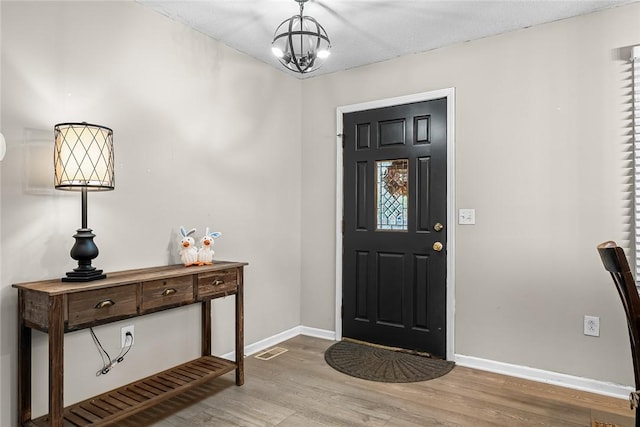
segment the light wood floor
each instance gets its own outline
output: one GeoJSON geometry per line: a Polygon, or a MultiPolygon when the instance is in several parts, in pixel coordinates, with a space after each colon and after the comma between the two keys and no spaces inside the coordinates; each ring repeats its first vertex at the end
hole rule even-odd
{"type": "Polygon", "coordinates": [[[267,362],[251,357],[246,358],[246,382],[242,387],[235,386],[233,372],[117,424],[123,426],[187,427],[194,426],[269,426],[292,427],[341,426],[390,426],[397,427],[434,426],[532,426],[632,427],[634,422],[626,401],[456,366],[448,375],[431,381],[407,384],[393,384],[372,382],[349,377],[334,370],[325,363],[323,353],[333,342],[300,336],[278,345],[289,351],[267,362]]]}

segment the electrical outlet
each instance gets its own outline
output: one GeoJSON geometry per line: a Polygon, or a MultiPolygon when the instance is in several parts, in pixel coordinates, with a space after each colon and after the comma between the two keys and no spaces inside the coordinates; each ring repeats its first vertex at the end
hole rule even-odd
{"type": "Polygon", "coordinates": [[[599,317],[584,315],[584,335],[590,336],[599,337],[600,331],[600,321],[599,317]]]}
{"type": "Polygon", "coordinates": [[[124,347],[135,344],[134,343],[134,325],[131,325],[121,328],[121,346],[124,347]],[[131,333],[131,338],[127,337],[127,333],[131,333]]]}

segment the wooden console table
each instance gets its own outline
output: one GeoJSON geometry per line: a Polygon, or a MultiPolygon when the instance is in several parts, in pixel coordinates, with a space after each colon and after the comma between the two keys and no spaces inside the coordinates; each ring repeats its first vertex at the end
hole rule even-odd
{"type": "Polygon", "coordinates": [[[12,285],[18,289],[19,319],[18,354],[18,421],[20,426],[63,426],[108,425],[211,379],[235,370],[237,386],[244,383],[243,294],[243,268],[247,263],[216,261],[213,265],[185,268],[182,264],[110,273],[106,279],[81,283],[63,282],[59,279],[17,284],[12,285]],[[201,341],[202,357],[111,391],[64,408],[63,389],[64,333],[187,305],[200,302],[202,309],[201,341]],[[31,389],[32,328],[49,334],[49,414],[31,420],[31,389]],[[211,355],[211,300],[235,294],[236,310],[235,334],[236,340],[236,360],[232,361],[211,355]]]}

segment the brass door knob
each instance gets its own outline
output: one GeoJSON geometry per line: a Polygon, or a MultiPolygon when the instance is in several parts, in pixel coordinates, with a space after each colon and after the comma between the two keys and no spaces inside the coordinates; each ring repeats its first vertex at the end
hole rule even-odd
{"type": "Polygon", "coordinates": [[[441,242],[437,241],[433,244],[432,249],[438,252],[439,252],[443,250],[443,244],[441,242]]]}
{"type": "Polygon", "coordinates": [[[434,227],[433,227],[436,232],[438,232],[442,230],[443,230],[444,226],[444,225],[438,222],[438,223],[435,224],[434,227]]]}

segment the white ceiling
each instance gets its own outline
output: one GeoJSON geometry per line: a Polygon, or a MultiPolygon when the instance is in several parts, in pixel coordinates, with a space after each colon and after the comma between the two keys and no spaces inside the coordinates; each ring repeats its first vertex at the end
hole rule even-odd
{"type": "Polygon", "coordinates": [[[299,12],[298,3],[293,0],[136,0],[160,13],[185,24],[231,47],[292,75],[303,78],[340,71],[397,57],[502,33],[634,2],[639,0],[546,0],[542,1],[520,0],[485,1],[481,0],[308,0],[303,11],[318,20],[328,33],[332,43],[331,55],[320,69],[309,74],[302,75],[286,70],[271,53],[271,43],[275,29],[283,21],[299,12]]]}

